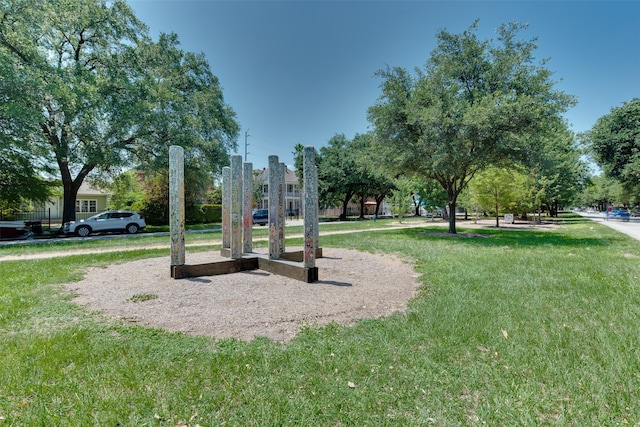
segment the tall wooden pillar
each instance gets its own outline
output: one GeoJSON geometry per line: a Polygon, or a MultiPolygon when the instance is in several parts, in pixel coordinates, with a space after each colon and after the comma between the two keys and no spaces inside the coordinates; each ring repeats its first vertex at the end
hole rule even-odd
{"type": "Polygon", "coordinates": [[[171,266],[180,265],[185,265],[185,218],[184,195],[184,149],[179,146],[170,146],[169,153],[169,217],[170,221],[171,259],[171,266]]]}
{"type": "Polygon", "coordinates": [[[231,245],[230,232],[230,210],[231,198],[230,194],[231,190],[230,186],[231,176],[231,167],[223,167],[222,172],[222,247],[229,249],[231,245]]]}
{"type": "Polygon", "coordinates": [[[231,230],[230,255],[232,259],[238,259],[242,257],[242,170],[242,155],[231,155],[231,230]]]}
{"type": "Polygon", "coordinates": [[[285,170],[286,166],[285,163],[279,163],[278,172],[278,214],[279,220],[278,237],[279,253],[282,254],[285,252],[285,241],[286,197],[285,170]]]}
{"type": "Polygon", "coordinates": [[[311,146],[306,146],[303,150],[303,171],[304,211],[303,215],[304,227],[304,244],[303,263],[305,268],[311,268],[315,267],[315,258],[318,245],[317,237],[318,233],[318,185],[317,172],[315,164],[315,149],[311,146]]]}
{"type": "Polygon", "coordinates": [[[281,188],[279,184],[279,167],[278,156],[274,155],[270,155],[268,158],[268,189],[269,237],[269,259],[279,259],[282,252],[280,247],[279,232],[280,228],[279,201],[279,191],[281,188]]]}
{"type": "Polygon", "coordinates": [[[242,232],[243,238],[243,253],[250,253],[253,251],[252,240],[252,231],[253,221],[252,217],[253,199],[253,168],[252,163],[243,163],[243,198],[242,205],[243,228],[242,232]]]}

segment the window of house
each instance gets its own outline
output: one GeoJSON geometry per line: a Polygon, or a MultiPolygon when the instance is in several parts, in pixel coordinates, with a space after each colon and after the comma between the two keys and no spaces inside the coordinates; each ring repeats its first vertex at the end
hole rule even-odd
{"type": "Polygon", "coordinates": [[[83,212],[96,213],[97,211],[97,200],[76,200],[76,212],[83,212]]]}

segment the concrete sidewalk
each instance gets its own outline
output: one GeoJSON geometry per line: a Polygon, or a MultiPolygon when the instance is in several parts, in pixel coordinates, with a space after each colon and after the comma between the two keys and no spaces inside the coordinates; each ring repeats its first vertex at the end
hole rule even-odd
{"type": "Polygon", "coordinates": [[[604,213],[594,212],[575,212],[583,217],[604,225],[628,235],[636,240],[640,240],[640,218],[632,218],[628,221],[624,221],[620,219],[606,219],[604,213]]]}

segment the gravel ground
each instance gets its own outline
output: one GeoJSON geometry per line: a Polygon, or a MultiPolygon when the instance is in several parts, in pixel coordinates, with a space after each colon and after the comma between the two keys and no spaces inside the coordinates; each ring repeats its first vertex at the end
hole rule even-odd
{"type": "MultiPolygon", "coordinates": [[[[317,260],[320,281],[309,284],[259,270],[232,274],[175,280],[170,277],[170,261],[168,257],[146,259],[102,268],[90,268],[82,281],[66,284],[67,289],[76,295],[75,301],[112,318],[180,332],[222,338],[236,338],[248,341],[257,336],[265,336],[274,340],[285,342],[293,338],[303,325],[321,326],[333,322],[348,326],[358,319],[382,317],[404,310],[409,299],[415,295],[418,286],[417,277],[411,266],[394,256],[365,253],[352,250],[323,248],[324,257],[317,260]]],[[[187,264],[205,263],[224,259],[216,252],[186,253],[187,264]]]]}

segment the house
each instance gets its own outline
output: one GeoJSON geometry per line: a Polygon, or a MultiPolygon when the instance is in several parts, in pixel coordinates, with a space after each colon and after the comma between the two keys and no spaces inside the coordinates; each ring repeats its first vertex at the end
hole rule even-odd
{"type": "MultiPolygon", "coordinates": [[[[107,210],[108,201],[111,193],[90,186],[87,182],[83,182],[78,190],[76,202],[76,215],[77,219],[83,219],[103,211],[107,210]]],[[[44,210],[47,216],[53,219],[57,219],[62,218],[63,210],[63,197],[61,193],[60,195],[52,197],[49,201],[44,204],[44,210]]]]}
{"type": "MultiPolygon", "coordinates": [[[[298,178],[295,172],[285,166],[285,172],[284,176],[285,186],[285,202],[286,216],[297,216],[302,215],[302,193],[299,188],[298,178]]],[[[268,183],[269,179],[268,174],[269,173],[268,168],[264,168],[261,170],[255,171],[255,179],[260,183],[261,189],[261,198],[255,202],[256,207],[260,209],[268,209],[268,183]]]]}

